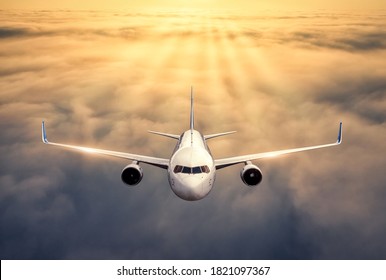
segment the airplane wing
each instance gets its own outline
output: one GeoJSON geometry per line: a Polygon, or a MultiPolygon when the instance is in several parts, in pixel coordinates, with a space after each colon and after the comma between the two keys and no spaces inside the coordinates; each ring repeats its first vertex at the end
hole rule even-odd
{"type": "Polygon", "coordinates": [[[290,149],[276,151],[260,153],[234,157],[226,158],[215,160],[216,169],[221,169],[233,165],[259,159],[271,157],[298,152],[316,149],[324,148],[339,145],[342,141],[342,122],[340,122],[337,142],[333,143],[306,147],[290,149]]]}
{"type": "Polygon", "coordinates": [[[63,144],[51,142],[48,141],[44,122],[43,120],[42,125],[42,139],[43,143],[51,145],[69,149],[77,151],[95,154],[110,156],[127,159],[144,163],[156,166],[162,168],[167,169],[169,165],[169,159],[158,158],[156,157],[151,157],[142,155],[132,154],[121,152],[91,148],[72,145],[63,144]]]}

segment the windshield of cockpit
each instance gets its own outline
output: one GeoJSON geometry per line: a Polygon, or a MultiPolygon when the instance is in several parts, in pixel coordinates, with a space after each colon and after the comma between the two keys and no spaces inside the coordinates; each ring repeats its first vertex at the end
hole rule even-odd
{"type": "Polygon", "coordinates": [[[174,173],[194,174],[207,173],[211,172],[210,171],[209,167],[205,165],[205,166],[188,167],[179,165],[176,165],[174,169],[174,173]]]}

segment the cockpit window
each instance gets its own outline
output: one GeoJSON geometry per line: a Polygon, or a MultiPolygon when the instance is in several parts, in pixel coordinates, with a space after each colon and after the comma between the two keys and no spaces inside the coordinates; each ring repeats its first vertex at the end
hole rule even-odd
{"type": "Polygon", "coordinates": [[[194,174],[207,173],[211,172],[208,166],[204,166],[188,167],[184,166],[176,165],[174,169],[174,173],[194,174]]]}
{"type": "Polygon", "coordinates": [[[174,173],[180,173],[181,172],[183,167],[179,165],[176,165],[174,169],[174,173]]]}
{"type": "Polygon", "coordinates": [[[183,167],[182,172],[183,173],[187,174],[191,174],[192,172],[191,173],[192,168],[188,167],[183,167]]]}
{"type": "Polygon", "coordinates": [[[203,173],[202,172],[200,167],[193,167],[192,169],[192,173],[195,174],[203,173]]]}
{"type": "Polygon", "coordinates": [[[209,167],[207,166],[201,166],[201,168],[202,172],[209,173],[210,171],[209,167]]]}

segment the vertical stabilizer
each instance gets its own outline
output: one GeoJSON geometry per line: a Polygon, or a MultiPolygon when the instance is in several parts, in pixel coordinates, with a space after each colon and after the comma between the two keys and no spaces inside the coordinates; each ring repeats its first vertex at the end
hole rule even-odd
{"type": "Polygon", "coordinates": [[[192,130],[193,132],[194,126],[194,103],[193,105],[194,101],[193,92],[193,87],[191,87],[191,103],[190,118],[190,130],[192,130]]]}

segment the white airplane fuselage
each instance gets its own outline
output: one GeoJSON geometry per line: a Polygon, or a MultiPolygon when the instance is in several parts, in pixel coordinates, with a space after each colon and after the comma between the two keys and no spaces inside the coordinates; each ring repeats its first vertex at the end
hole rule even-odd
{"type": "Polygon", "coordinates": [[[176,195],[182,199],[192,201],[201,199],[208,195],[214,185],[216,168],[215,167],[214,161],[204,138],[201,133],[193,129],[183,133],[171,157],[168,169],[168,177],[171,188],[176,195]]]}

